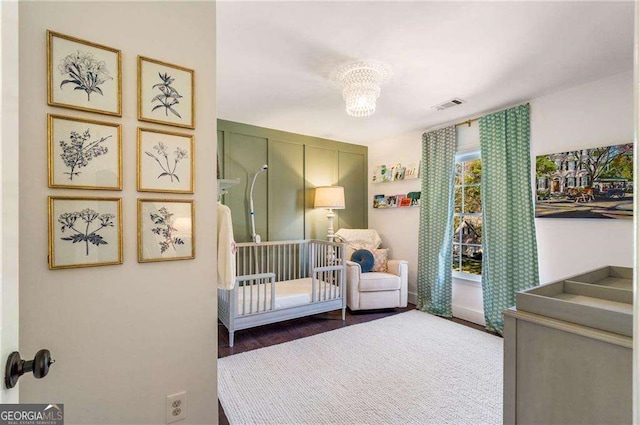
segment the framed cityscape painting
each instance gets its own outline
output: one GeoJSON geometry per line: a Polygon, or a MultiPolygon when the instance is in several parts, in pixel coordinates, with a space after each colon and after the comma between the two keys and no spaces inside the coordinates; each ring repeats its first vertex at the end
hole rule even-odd
{"type": "Polygon", "coordinates": [[[122,178],[121,125],[91,120],[82,119],[50,114],[48,118],[48,177],[49,187],[56,188],[117,190],[122,190],[122,178]]]}
{"type": "Polygon", "coordinates": [[[116,49],[47,30],[47,49],[48,105],[117,116],[121,116],[121,51],[116,49]]]}
{"type": "Polygon", "coordinates": [[[148,262],[165,261],[191,259],[195,258],[195,214],[194,201],[190,200],[162,199],[138,199],[138,262],[148,262]]]}
{"type": "Polygon", "coordinates": [[[536,157],[536,197],[535,216],[541,218],[589,218],[612,219],[632,219],[634,207],[633,188],[633,143],[629,143],[595,148],[588,148],[536,157]]]}
{"type": "Polygon", "coordinates": [[[137,190],[143,192],[190,193],[194,193],[194,167],[195,163],[194,136],[187,134],[160,131],[151,129],[138,128],[137,153],[137,190]]]}
{"type": "Polygon", "coordinates": [[[195,81],[194,70],[141,56],[138,56],[138,120],[143,121],[169,125],[191,129],[195,129],[195,81]]]}
{"type": "Polygon", "coordinates": [[[49,269],[60,269],[122,264],[122,221],[121,198],[48,197],[49,229],[48,235],[49,245],[49,269]]]}

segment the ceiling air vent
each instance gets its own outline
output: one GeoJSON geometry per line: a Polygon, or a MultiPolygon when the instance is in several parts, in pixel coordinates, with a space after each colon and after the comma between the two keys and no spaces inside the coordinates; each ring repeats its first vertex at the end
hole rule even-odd
{"type": "Polygon", "coordinates": [[[441,104],[433,106],[432,108],[438,111],[440,111],[453,107],[457,106],[461,104],[466,103],[461,99],[457,98],[453,98],[441,104]]]}

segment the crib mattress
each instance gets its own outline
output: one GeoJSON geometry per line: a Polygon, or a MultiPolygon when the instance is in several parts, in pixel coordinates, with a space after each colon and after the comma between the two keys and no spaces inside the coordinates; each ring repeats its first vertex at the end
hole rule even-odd
{"type": "MultiPolygon", "coordinates": [[[[278,282],[275,283],[275,309],[282,309],[307,304],[312,302],[312,278],[303,278],[278,282]]],[[[265,310],[265,286],[266,288],[266,302],[267,310],[270,310],[271,300],[271,283],[266,284],[252,285],[250,291],[248,286],[244,291],[242,287],[238,288],[238,314],[243,314],[243,292],[244,294],[244,313],[263,311],[265,310]],[[258,306],[258,290],[260,293],[260,301],[258,306]],[[253,308],[250,309],[251,304],[253,308]]],[[[326,283],[327,291],[327,299],[338,294],[339,287],[337,285],[326,283]]],[[[325,287],[323,282],[318,281],[317,284],[322,290],[320,296],[320,300],[325,299],[325,287]]]]}

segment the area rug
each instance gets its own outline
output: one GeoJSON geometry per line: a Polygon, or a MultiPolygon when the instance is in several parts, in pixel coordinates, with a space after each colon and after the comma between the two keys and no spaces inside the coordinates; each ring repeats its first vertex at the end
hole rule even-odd
{"type": "Polygon", "coordinates": [[[473,425],[502,423],[502,338],[418,311],[411,311],[401,314],[223,358],[218,360],[218,379],[219,399],[231,424],[403,424],[473,425]]]}

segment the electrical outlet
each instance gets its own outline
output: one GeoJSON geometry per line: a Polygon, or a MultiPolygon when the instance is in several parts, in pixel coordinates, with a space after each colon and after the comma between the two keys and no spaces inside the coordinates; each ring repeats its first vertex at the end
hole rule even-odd
{"type": "Polygon", "coordinates": [[[185,419],[187,416],[186,391],[167,396],[166,401],[166,423],[169,424],[185,419]]]}

